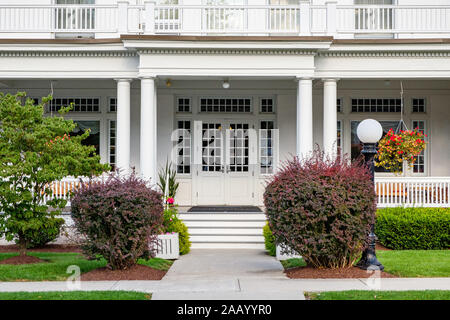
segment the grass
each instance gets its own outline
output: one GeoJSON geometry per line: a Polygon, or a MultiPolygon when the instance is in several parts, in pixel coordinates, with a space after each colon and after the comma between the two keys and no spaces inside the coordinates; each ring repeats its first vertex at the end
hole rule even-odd
{"type": "Polygon", "coordinates": [[[3,300],[151,300],[151,294],[131,291],[69,291],[67,292],[0,292],[0,301],[3,300]]]}
{"type": "Polygon", "coordinates": [[[375,291],[352,290],[348,291],[326,292],[316,293],[318,292],[305,292],[305,297],[311,300],[450,300],[450,290],[435,290],[413,291],[375,291]]]}
{"type": "MultiPolygon", "coordinates": [[[[385,267],[384,271],[400,277],[450,277],[450,250],[393,250],[387,251],[377,250],[377,256],[380,261],[385,267]]],[[[285,269],[297,267],[302,267],[306,265],[303,259],[289,259],[281,262],[285,269]]]]}
{"type": "MultiPolygon", "coordinates": [[[[0,281],[61,281],[66,280],[69,275],[66,272],[68,266],[75,265],[79,266],[82,273],[106,266],[106,260],[88,260],[78,253],[59,253],[37,252],[30,252],[29,256],[35,256],[48,262],[44,263],[17,265],[0,265],[0,281]]],[[[158,258],[154,258],[149,260],[140,259],[137,263],[151,267],[155,269],[167,271],[174,262],[158,258]]],[[[2,260],[17,255],[17,253],[0,253],[0,260],[2,260]]]]}

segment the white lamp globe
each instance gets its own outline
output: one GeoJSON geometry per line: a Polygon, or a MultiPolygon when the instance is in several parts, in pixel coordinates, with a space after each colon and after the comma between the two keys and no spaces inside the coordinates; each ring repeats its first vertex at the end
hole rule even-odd
{"type": "Polygon", "coordinates": [[[367,119],[365,120],[364,120],[360,123],[359,124],[357,128],[357,135],[359,139],[362,143],[376,143],[381,139],[383,134],[383,130],[381,124],[377,121],[373,119],[367,119]]]}

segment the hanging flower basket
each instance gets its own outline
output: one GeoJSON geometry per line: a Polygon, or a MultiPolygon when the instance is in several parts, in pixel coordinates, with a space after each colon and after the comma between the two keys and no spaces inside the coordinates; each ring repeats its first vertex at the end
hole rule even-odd
{"type": "Polygon", "coordinates": [[[384,168],[395,173],[400,173],[402,170],[403,162],[405,162],[412,167],[416,160],[418,155],[425,149],[426,143],[424,140],[425,135],[416,128],[413,130],[402,130],[397,135],[392,129],[379,141],[377,154],[375,158],[375,166],[384,168]]]}

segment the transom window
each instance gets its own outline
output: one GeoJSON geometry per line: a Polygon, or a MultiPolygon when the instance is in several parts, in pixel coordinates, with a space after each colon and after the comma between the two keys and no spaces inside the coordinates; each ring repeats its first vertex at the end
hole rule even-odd
{"type": "Polygon", "coordinates": [[[191,170],[191,121],[187,120],[177,120],[177,132],[178,140],[176,146],[176,153],[177,157],[176,161],[177,173],[180,174],[190,174],[191,170]]]}
{"type": "MultiPolygon", "coordinates": [[[[416,161],[413,165],[413,172],[416,173],[424,173],[425,171],[425,152],[424,150],[416,157],[416,161]]],[[[413,129],[418,129],[421,133],[426,134],[425,121],[419,120],[413,120],[412,123],[413,129]]]]}
{"type": "Polygon", "coordinates": [[[251,98],[200,98],[200,112],[228,113],[234,112],[235,113],[251,113],[251,98]]]}
{"type": "Polygon", "coordinates": [[[177,112],[191,112],[191,99],[189,98],[178,98],[177,101],[177,112]]]}
{"type": "Polygon", "coordinates": [[[274,99],[272,98],[262,98],[260,101],[260,112],[263,113],[273,113],[274,111],[274,99]]]}
{"type": "Polygon", "coordinates": [[[109,98],[109,112],[117,112],[117,98],[109,98]]]}
{"type": "Polygon", "coordinates": [[[338,113],[342,112],[342,99],[340,98],[338,98],[336,102],[336,106],[337,110],[338,113]]]}
{"type": "Polygon", "coordinates": [[[67,107],[73,104],[73,108],[71,112],[100,112],[100,98],[55,98],[50,102],[49,109],[51,112],[55,112],[59,111],[63,107],[67,107]]]}
{"type": "Polygon", "coordinates": [[[352,112],[387,112],[391,113],[396,112],[401,112],[401,99],[366,99],[352,99],[352,112]]]}
{"type": "Polygon", "coordinates": [[[426,103],[424,98],[413,98],[412,101],[412,112],[415,113],[424,113],[426,110],[426,103]]]}

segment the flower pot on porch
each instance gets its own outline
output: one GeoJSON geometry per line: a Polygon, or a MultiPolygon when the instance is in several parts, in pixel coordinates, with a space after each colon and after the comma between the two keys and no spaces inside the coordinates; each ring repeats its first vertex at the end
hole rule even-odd
{"type": "Polygon", "coordinates": [[[157,236],[156,247],[156,257],[166,259],[178,259],[180,254],[179,253],[179,237],[178,233],[173,233],[171,234],[162,234],[157,236]]]}
{"type": "Polygon", "coordinates": [[[283,244],[277,244],[276,249],[276,256],[277,260],[285,260],[295,258],[301,258],[301,254],[300,256],[298,253],[291,249],[287,246],[283,244]]]}

